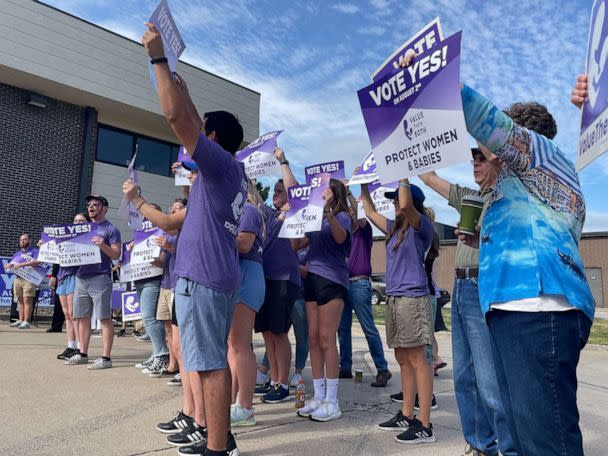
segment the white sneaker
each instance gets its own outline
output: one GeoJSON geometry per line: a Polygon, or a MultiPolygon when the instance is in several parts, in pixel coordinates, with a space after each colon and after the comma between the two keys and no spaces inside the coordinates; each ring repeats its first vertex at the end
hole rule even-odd
{"type": "Polygon", "coordinates": [[[256,423],[254,412],[255,408],[253,407],[249,410],[245,409],[239,404],[233,404],[231,407],[231,413],[230,418],[232,427],[237,427],[254,426],[256,423]]]}
{"type": "Polygon", "coordinates": [[[334,404],[326,401],[324,401],[321,406],[311,413],[310,418],[313,420],[318,421],[325,422],[337,419],[342,416],[340,408],[338,403],[334,404]]]}
{"type": "Polygon", "coordinates": [[[134,365],[135,368],[138,369],[145,369],[149,367],[154,361],[154,357],[151,355],[147,360],[140,362],[134,365]]]}
{"type": "Polygon", "coordinates": [[[23,323],[23,321],[19,320],[18,320],[14,322],[10,324],[9,323],[9,327],[17,327],[23,323]]]}
{"type": "Polygon", "coordinates": [[[269,373],[264,374],[258,370],[256,372],[256,386],[260,386],[265,384],[268,380],[269,376],[269,373]]]}
{"type": "Polygon", "coordinates": [[[294,388],[297,387],[300,381],[303,381],[302,375],[298,373],[294,373],[294,374],[291,379],[290,383],[290,387],[294,388]]]}
{"type": "Polygon", "coordinates": [[[30,323],[26,321],[24,321],[16,328],[21,329],[30,329],[31,327],[30,323]]]}
{"type": "Polygon", "coordinates": [[[310,417],[312,413],[320,407],[325,402],[321,400],[316,398],[313,398],[313,399],[307,402],[305,406],[297,410],[297,415],[302,417],[306,417],[306,418],[310,417]]]}

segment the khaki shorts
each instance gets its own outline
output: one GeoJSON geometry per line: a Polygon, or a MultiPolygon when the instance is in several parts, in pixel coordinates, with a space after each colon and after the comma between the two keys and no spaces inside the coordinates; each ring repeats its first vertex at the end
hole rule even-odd
{"type": "Polygon", "coordinates": [[[433,344],[434,331],[430,295],[412,298],[403,296],[399,297],[388,297],[387,304],[387,308],[385,317],[387,345],[391,348],[410,348],[433,344]]]}
{"type": "Polygon", "coordinates": [[[13,294],[17,299],[28,298],[34,298],[36,294],[36,286],[30,282],[20,277],[16,277],[13,286],[13,294]]]}
{"type": "Polygon", "coordinates": [[[156,319],[160,321],[168,321],[172,320],[172,314],[173,292],[171,289],[167,289],[161,288],[158,301],[156,319]]]}

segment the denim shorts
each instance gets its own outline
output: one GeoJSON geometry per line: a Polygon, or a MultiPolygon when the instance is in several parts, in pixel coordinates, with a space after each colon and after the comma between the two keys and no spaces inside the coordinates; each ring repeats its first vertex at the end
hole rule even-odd
{"type": "Polygon", "coordinates": [[[111,302],[113,288],[110,274],[98,274],[91,276],[82,278],[76,276],[76,284],[74,294],[73,313],[73,317],[77,319],[86,317],[91,318],[95,309],[95,318],[102,320],[111,318],[112,311],[111,302]]]}
{"type": "Polygon", "coordinates": [[[236,297],[234,293],[230,294],[221,293],[185,278],[178,278],[175,290],[175,313],[180,331],[180,339],[184,370],[202,372],[227,368],[227,342],[236,302],[236,297]]]}
{"type": "Polygon", "coordinates": [[[71,274],[61,279],[58,284],[56,290],[56,294],[59,296],[66,296],[74,293],[75,290],[76,276],[75,274],[71,274]]]}
{"type": "Polygon", "coordinates": [[[236,303],[242,303],[257,313],[264,303],[265,291],[265,281],[263,268],[261,263],[252,260],[240,259],[241,281],[241,285],[237,295],[236,303]]]}

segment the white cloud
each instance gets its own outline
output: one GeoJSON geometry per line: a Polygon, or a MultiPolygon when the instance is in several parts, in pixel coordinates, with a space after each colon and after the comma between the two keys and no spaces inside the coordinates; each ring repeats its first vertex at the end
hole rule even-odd
{"type": "Polygon", "coordinates": [[[351,3],[338,3],[331,6],[331,9],[338,11],[345,14],[354,14],[358,12],[360,8],[356,5],[351,3]]]}

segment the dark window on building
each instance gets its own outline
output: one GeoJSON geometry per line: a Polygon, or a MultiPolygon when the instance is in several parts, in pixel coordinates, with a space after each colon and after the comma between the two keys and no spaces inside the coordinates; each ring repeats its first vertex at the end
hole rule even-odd
{"type": "Polygon", "coordinates": [[[163,142],[147,138],[137,137],[137,157],[135,166],[138,171],[143,171],[160,175],[169,176],[171,163],[171,152],[172,144],[163,142]]]}
{"type": "Polygon", "coordinates": [[[96,160],[127,167],[137,147],[138,154],[135,167],[139,171],[152,173],[164,176],[171,176],[171,164],[177,160],[179,146],[174,144],[111,127],[100,125],[99,130],[96,160]]]}
{"type": "Polygon", "coordinates": [[[127,132],[100,126],[98,134],[97,155],[96,160],[126,167],[131,159],[134,147],[134,136],[127,132]]]}

